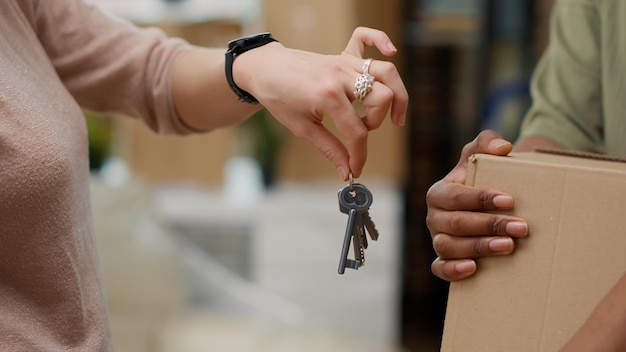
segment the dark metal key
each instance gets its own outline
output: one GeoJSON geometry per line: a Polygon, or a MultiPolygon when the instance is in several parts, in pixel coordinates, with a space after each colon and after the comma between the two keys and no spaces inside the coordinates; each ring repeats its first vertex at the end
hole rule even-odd
{"type": "Polygon", "coordinates": [[[348,221],[344,238],[342,250],[340,258],[339,266],[338,270],[339,274],[343,274],[346,267],[357,270],[360,266],[362,264],[358,261],[356,255],[354,260],[348,258],[348,253],[351,241],[353,241],[355,223],[358,216],[357,211],[351,208],[348,212],[348,221]]]}
{"type": "Polygon", "coordinates": [[[367,242],[364,225],[362,217],[362,213],[368,210],[372,202],[373,198],[371,193],[364,185],[353,183],[351,179],[350,184],[343,188],[338,193],[339,207],[341,212],[348,215],[348,220],[338,270],[340,274],[344,273],[346,267],[357,270],[359,267],[364,265],[364,251],[367,246],[367,242]],[[349,259],[348,256],[350,242],[352,242],[354,253],[354,259],[349,259]]]}

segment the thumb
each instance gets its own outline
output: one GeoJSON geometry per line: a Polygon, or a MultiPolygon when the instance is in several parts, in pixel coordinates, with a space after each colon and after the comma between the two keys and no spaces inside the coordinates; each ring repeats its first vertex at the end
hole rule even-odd
{"type": "Polygon", "coordinates": [[[467,167],[468,160],[471,155],[480,153],[504,156],[510,153],[513,147],[512,143],[504,139],[497,133],[491,130],[484,130],[472,141],[464,146],[459,160],[457,165],[446,178],[454,180],[452,182],[464,183],[467,167]]]}
{"type": "Polygon", "coordinates": [[[467,159],[473,154],[481,153],[504,156],[511,152],[513,145],[508,141],[504,139],[497,133],[491,130],[484,130],[472,141],[464,146],[459,163],[467,162],[467,159]]]}

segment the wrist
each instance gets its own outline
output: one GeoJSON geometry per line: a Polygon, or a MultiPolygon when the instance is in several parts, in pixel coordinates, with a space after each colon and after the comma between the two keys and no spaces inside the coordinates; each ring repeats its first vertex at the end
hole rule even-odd
{"type": "Polygon", "coordinates": [[[232,90],[238,97],[240,101],[252,104],[258,104],[258,100],[250,93],[240,86],[245,81],[243,78],[249,78],[249,75],[242,74],[242,68],[248,66],[241,63],[239,57],[248,51],[256,49],[278,41],[267,32],[240,38],[229,42],[228,49],[225,54],[225,70],[226,78],[232,90]],[[235,80],[235,76],[239,76],[239,80],[235,80]],[[240,70],[234,70],[236,65],[240,70]]]}
{"type": "Polygon", "coordinates": [[[233,64],[233,78],[236,85],[256,98],[259,91],[259,86],[263,81],[259,78],[269,69],[271,69],[270,64],[275,58],[273,51],[278,47],[283,47],[279,42],[273,42],[240,55],[233,64]]]}

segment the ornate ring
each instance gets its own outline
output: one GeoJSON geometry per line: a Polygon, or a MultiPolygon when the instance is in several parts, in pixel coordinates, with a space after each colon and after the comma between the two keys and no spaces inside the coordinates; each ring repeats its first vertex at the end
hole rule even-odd
{"type": "Polygon", "coordinates": [[[374,81],[374,77],[369,74],[369,67],[374,59],[368,58],[363,65],[363,73],[356,80],[354,86],[355,87],[354,91],[354,95],[356,99],[360,102],[362,102],[366,95],[371,91],[374,81]]]}

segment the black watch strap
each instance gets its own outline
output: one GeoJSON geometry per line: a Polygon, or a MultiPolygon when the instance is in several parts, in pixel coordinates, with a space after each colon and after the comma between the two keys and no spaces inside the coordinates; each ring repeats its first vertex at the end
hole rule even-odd
{"type": "Polygon", "coordinates": [[[234,93],[238,96],[240,101],[252,104],[259,104],[258,100],[251,95],[251,94],[237,86],[234,81],[232,71],[232,66],[236,56],[250,50],[267,44],[276,41],[268,31],[264,33],[262,33],[233,40],[228,43],[228,49],[225,54],[225,72],[228,83],[234,93]]]}

